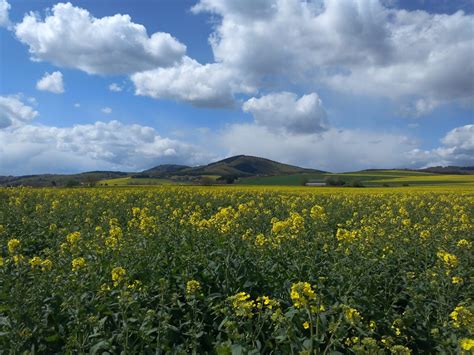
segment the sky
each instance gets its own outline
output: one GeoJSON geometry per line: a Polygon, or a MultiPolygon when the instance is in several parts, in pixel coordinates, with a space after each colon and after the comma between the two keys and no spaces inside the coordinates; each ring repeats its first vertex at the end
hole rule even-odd
{"type": "Polygon", "coordinates": [[[47,173],[72,173],[94,170],[141,171],[163,163],[199,165],[239,154],[254,155],[300,166],[336,172],[375,168],[417,168],[442,165],[474,166],[474,2],[467,0],[94,0],[63,2],[43,0],[0,0],[0,175],[18,175],[47,173]]]}

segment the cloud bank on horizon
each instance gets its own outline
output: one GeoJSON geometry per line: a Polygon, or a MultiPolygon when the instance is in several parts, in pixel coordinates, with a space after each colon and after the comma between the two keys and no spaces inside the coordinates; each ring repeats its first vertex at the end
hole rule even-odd
{"type": "Polygon", "coordinates": [[[252,154],[288,163],[332,171],[345,171],[370,168],[423,167],[433,165],[474,165],[474,14],[462,11],[438,12],[436,8],[428,7],[415,11],[380,0],[242,0],[199,0],[190,8],[179,8],[183,15],[203,18],[202,31],[208,34],[208,42],[201,43],[197,37],[181,38],[178,17],[174,22],[176,33],[158,30],[153,17],[143,17],[145,24],[137,23],[131,15],[108,9],[105,16],[94,15],[105,9],[87,9],[68,3],[53,3],[49,11],[19,13],[5,0],[0,1],[0,35],[18,46],[18,50],[2,51],[2,59],[24,61],[24,70],[43,73],[30,78],[31,86],[21,87],[12,92],[4,92],[3,87],[16,87],[8,73],[0,79],[9,85],[0,85],[0,175],[52,172],[74,172],[95,169],[141,170],[162,163],[202,164],[234,154],[252,154]],[[158,128],[172,124],[174,116],[162,117],[160,122],[132,117],[137,112],[168,109],[171,104],[184,129],[198,132],[173,138],[173,131],[158,134],[158,128]],[[75,103],[54,112],[55,118],[45,117],[55,104],[69,100],[75,103]],[[94,114],[84,108],[97,100],[97,92],[105,98],[94,114]],[[363,111],[364,120],[353,119],[351,112],[363,111]],[[57,94],[33,99],[39,91],[57,94]],[[86,118],[72,115],[73,110],[95,117],[86,118]],[[375,110],[373,103],[383,102],[383,109],[375,110]],[[425,121],[428,129],[413,129],[425,121]],[[102,87],[94,93],[87,85],[102,87]],[[210,51],[211,57],[203,60],[205,50],[210,51]],[[129,102],[128,108],[117,110],[125,102],[129,102]],[[110,121],[104,121],[104,114],[112,116],[110,121]],[[219,117],[211,121],[205,115],[219,117]]]}

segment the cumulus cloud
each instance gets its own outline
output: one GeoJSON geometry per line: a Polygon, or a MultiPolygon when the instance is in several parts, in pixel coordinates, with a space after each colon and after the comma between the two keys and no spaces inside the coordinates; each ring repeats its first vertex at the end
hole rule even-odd
{"type": "Polygon", "coordinates": [[[337,90],[366,95],[383,96],[399,101],[409,102],[416,116],[427,113],[440,104],[456,101],[464,103],[474,100],[474,55],[473,16],[460,11],[453,14],[432,14],[422,11],[409,11],[385,7],[379,0],[350,0],[346,1],[330,0],[311,2],[296,0],[269,0],[236,2],[232,0],[201,0],[194,8],[195,12],[207,11],[217,14],[221,19],[210,39],[216,61],[233,69],[235,73],[244,73],[260,85],[271,82],[278,75],[297,82],[305,78],[311,82],[317,80],[337,90]]]}
{"type": "Polygon", "coordinates": [[[474,123],[456,128],[448,132],[441,140],[442,146],[431,150],[425,150],[415,149],[411,152],[410,156],[414,163],[418,165],[422,165],[426,167],[433,166],[447,166],[451,165],[460,166],[474,166],[474,123]]]}
{"type": "Polygon", "coordinates": [[[59,3],[54,5],[51,12],[43,19],[34,13],[27,14],[22,21],[15,26],[15,32],[18,39],[29,47],[29,51],[33,60],[50,62],[57,66],[75,68],[91,74],[127,74],[159,67],[171,66],[182,58],[186,50],[186,46],[167,33],[157,32],[149,36],[144,26],[132,22],[130,16],[117,14],[113,16],[98,18],[93,17],[87,10],[74,6],[70,3],[59,3]]]}
{"type": "Polygon", "coordinates": [[[234,75],[230,69],[218,63],[206,64],[204,65],[186,56],[180,64],[169,68],[160,68],[133,74],[131,79],[135,86],[137,95],[149,96],[158,99],[171,99],[186,102],[199,107],[228,107],[234,105],[233,91],[248,92],[252,89],[237,83],[234,75]]]}
{"type": "Polygon", "coordinates": [[[112,113],[112,109],[109,107],[105,107],[101,109],[101,112],[105,114],[110,114],[112,113]]]}
{"type": "Polygon", "coordinates": [[[406,136],[381,132],[375,132],[359,130],[347,130],[331,128],[319,134],[297,135],[292,135],[282,131],[276,132],[264,126],[259,125],[254,124],[237,124],[229,126],[226,130],[220,133],[219,141],[222,149],[228,151],[229,155],[240,154],[246,154],[266,157],[277,161],[334,172],[347,171],[371,168],[406,167],[409,161],[407,156],[416,146],[416,142],[406,136]]]}
{"type": "Polygon", "coordinates": [[[301,134],[309,134],[326,130],[328,128],[327,115],[322,105],[322,102],[316,93],[312,93],[298,98],[296,94],[288,92],[281,92],[279,93],[274,93],[257,98],[254,97],[245,102],[242,107],[244,111],[252,113],[255,120],[256,124],[267,127],[271,130],[276,130],[283,129],[290,133],[301,134]]]}
{"type": "Polygon", "coordinates": [[[160,136],[153,128],[136,124],[128,125],[116,121],[104,122],[99,122],[92,124],[76,125],[69,127],[60,127],[24,125],[19,127],[0,130],[0,154],[2,161],[0,168],[0,174],[22,174],[46,172],[73,172],[98,169],[113,169],[135,171],[145,169],[161,163],[172,163],[197,164],[207,160],[208,156],[203,155],[192,145],[160,136]],[[22,161],[21,167],[17,162],[22,161]]]}
{"type": "Polygon", "coordinates": [[[36,87],[39,90],[43,91],[47,91],[58,94],[64,93],[64,89],[63,76],[61,72],[56,71],[51,74],[47,73],[37,82],[36,87]]]}
{"type": "Polygon", "coordinates": [[[22,100],[21,95],[11,95],[9,96],[0,96],[0,130],[9,127],[17,127],[25,124],[29,122],[38,116],[38,112],[31,107],[25,104],[22,100]]]}
{"type": "Polygon", "coordinates": [[[109,90],[115,92],[120,92],[124,89],[121,86],[116,83],[113,83],[109,85],[109,90]]]}
{"type": "Polygon", "coordinates": [[[0,0],[0,27],[8,27],[10,26],[9,13],[11,6],[6,0],[0,0]]]}

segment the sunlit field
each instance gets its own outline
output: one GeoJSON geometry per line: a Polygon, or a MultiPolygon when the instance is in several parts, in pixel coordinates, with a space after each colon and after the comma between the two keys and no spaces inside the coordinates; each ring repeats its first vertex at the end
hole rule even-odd
{"type": "Polygon", "coordinates": [[[363,189],[337,188],[208,187],[184,186],[57,189],[0,188],[0,349],[6,353],[185,353],[254,354],[258,353],[295,354],[327,354],[348,353],[365,354],[470,353],[474,340],[473,272],[474,192],[472,186],[452,186],[363,189]]]}

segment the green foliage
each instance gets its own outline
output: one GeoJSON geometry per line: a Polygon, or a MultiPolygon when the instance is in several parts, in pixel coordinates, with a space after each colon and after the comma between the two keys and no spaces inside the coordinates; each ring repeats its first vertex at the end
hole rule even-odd
{"type": "Polygon", "coordinates": [[[309,188],[189,187],[164,186],[144,188],[0,189],[0,349],[6,353],[207,353],[230,354],[265,353],[346,353],[365,354],[398,353],[461,353],[462,340],[471,337],[474,325],[472,304],[474,195],[469,188],[443,189],[387,189],[309,188]]]}

